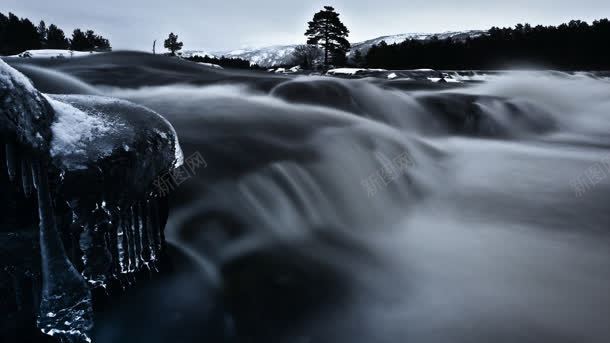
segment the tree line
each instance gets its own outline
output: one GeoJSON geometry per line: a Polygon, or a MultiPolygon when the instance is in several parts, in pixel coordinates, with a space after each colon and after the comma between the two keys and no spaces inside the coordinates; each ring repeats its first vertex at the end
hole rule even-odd
{"type": "Polygon", "coordinates": [[[337,12],[331,6],[325,6],[323,10],[315,14],[306,32],[307,44],[298,46],[294,53],[295,62],[307,69],[325,69],[344,66],[372,68],[399,69],[433,68],[438,69],[485,69],[504,68],[514,66],[531,66],[568,70],[582,69],[595,70],[610,70],[610,21],[606,19],[597,20],[590,24],[584,21],[576,20],[556,26],[532,26],[528,24],[519,24],[512,28],[503,28],[493,27],[485,34],[465,39],[441,39],[437,37],[427,40],[410,39],[400,43],[392,44],[382,42],[364,53],[358,50],[354,51],[350,58],[345,57],[351,46],[347,40],[349,31],[341,21],[337,12]]]}
{"type": "Polygon", "coordinates": [[[111,46],[108,40],[100,35],[98,35],[92,30],[83,31],[77,28],[72,33],[71,39],[66,37],[64,31],[52,23],[48,27],[44,21],[40,21],[38,25],[34,25],[28,18],[20,18],[10,12],[7,16],[0,12],[0,55],[15,55],[27,50],[44,49],[66,49],[78,51],[111,51],[111,46]]]}
{"type": "Polygon", "coordinates": [[[199,56],[192,56],[185,59],[195,62],[209,63],[218,65],[223,67],[241,69],[262,69],[257,65],[252,65],[250,61],[238,58],[231,58],[223,56],[219,58],[215,57],[210,57],[206,55],[205,57],[199,56]]]}
{"type": "Polygon", "coordinates": [[[610,70],[610,20],[602,19],[589,24],[583,21],[575,20],[556,26],[532,26],[528,24],[519,24],[512,28],[504,28],[492,27],[487,34],[462,40],[447,39],[441,40],[436,37],[427,41],[409,40],[396,44],[381,43],[373,46],[365,57],[363,66],[373,68],[398,69],[432,68],[439,69],[489,69],[532,65],[564,70],[586,69],[591,70],[610,70]]]}

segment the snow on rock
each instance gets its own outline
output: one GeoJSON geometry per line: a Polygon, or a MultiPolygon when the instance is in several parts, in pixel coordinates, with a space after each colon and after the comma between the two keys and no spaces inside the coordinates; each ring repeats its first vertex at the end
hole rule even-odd
{"type": "Polygon", "coordinates": [[[448,77],[428,77],[427,79],[432,82],[439,83],[439,82],[444,83],[461,83],[461,81],[448,77]]]}
{"type": "Polygon", "coordinates": [[[85,168],[95,161],[109,156],[118,150],[125,151],[125,146],[132,147],[138,146],[150,149],[149,154],[157,150],[158,156],[152,156],[153,159],[159,159],[159,172],[163,169],[170,169],[178,167],[183,164],[183,157],[176,133],[169,122],[156,113],[142,106],[123,100],[105,97],[89,95],[49,95],[47,98],[56,112],[57,117],[52,126],[53,136],[51,147],[51,155],[62,165],[62,169],[80,169],[85,168]]]}
{"type": "Polygon", "coordinates": [[[0,87],[9,87],[13,89],[21,86],[29,92],[36,96],[39,96],[35,88],[29,79],[24,75],[4,62],[1,58],[0,60],[0,87]]]}
{"type": "Polygon", "coordinates": [[[217,69],[225,69],[221,66],[216,64],[202,62],[198,62],[199,65],[201,65],[217,69]]]}
{"type": "Polygon", "coordinates": [[[8,138],[17,139],[17,143],[27,145],[31,148],[39,150],[46,150],[51,139],[50,123],[52,122],[54,114],[48,103],[34,87],[30,80],[21,73],[10,66],[0,59],[0,134],[4,138],[8,138]]]}
{"type": "Polygon", "coordinates": [[[18,57],[29,58],[27,57],[36,58],[62,58],[77,57],[88,56],[92,54],[97,54],[100,52],[82,51],[77,51],[61,49],[40,49],[36,50],[27,50],[19,54],[10,56],[8,57],[18,57]]]}
{"type": "Polygon", "coordinates": [[[465,82],[488,81],[496,77],[498,75],[495,73],[484,73],[472,71],[466,71],[462,72],[453,72],[447,73],[454,79],[461,82],[465,82]]]}
{"type": "Polygon", "coordinates": [[[299,66],[293,66],[295,67],[287,68],[282,67],[278,68],[271,68],[267,69],[267,72],[272,73],[286,74],[290,74],[297,73],[303,71],[303,69],[299,66]]]}
{"type": "Polygon", "coordinates": [[[355,75],[360,72],[364,71],[367,69],[355,68],[338,68],[336,69],[332,69],[327,71],[328,76],[329,75],[355,75]]]}
{"type": "Polygon", "coordinates": [[[103,114],[95,113],[88,114],[77,108],[67,103],[47,97],[47,99],[55,111],[56,115],[56,121],[52,124],[53,139],[51,143],[51,155],[56,156],[60,155],[71,156],[85,153],[86,148],[94,138],[112,131],[113,127],[121,124],[115,124],[111,118],[106,118],[103,114]]]}

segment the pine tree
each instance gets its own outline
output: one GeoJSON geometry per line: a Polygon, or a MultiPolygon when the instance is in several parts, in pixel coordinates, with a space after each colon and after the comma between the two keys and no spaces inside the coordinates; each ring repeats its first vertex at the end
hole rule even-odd
{"type": "Polygon", "coordinates": [[[87,36],[79,29],[75,29],[72,34],[72,38],[70,41],[70,50],[81,51],[91,51],[92,47],[87,39],[87,36]]]}
{"type": "Polygon", "coordinates": [[[112,49],[108,39],[101,37],[103,36],[96,35],[95,38],[95,46],[94,50],[97,51],[111,51],[112,49]]]}
{"type": "Polygon", "coordinates": [[[93,30],[87,30],[85,33],[86,40],[89,47],[89,50],[94,50],[98,41],[98,37],[95,34],[93,30]]]}
{"type": "Polygon", "coordinates": [[[48,49],[66,49],[69,47],[69,43],[65,36],[64,32],[55,25],[51,24],[47,31],[46,41],[48,49]]]}
{"type": "Polygon", "coordinates": [[[41,20],[38,25],[37,30],[41,44],[42,47],[45,48],[47,44],[46,45],[47,39],[47,35],[48,31],[45,22],[42,20],[41,20]]]}
{"type": "Polygon", "coordinates": [[[8,39],[10,33],[8,30],[8,26],[9,20],[7,16],[6,16],[2,13],[0,13],[0,55],[8,55],[10,52],[10,48],[8,43],[9,39],[9,37],[8,39]]]}
{"type": "Polygon", "coordinates": [[[164,42],[164,47],[169,50],[170,50],[172,56],[175,56],[176,51],[178,51],[182,49],[183,45],[183,43],[178,41],[178,36],[174,34],[170,33],[168,38],[164,42]]]}
{"type": "Polygon", "coordinates": [[[15,54],[20,53],[26,50],[35,49],[40,49],[40,42],[38,32],[35,25],[27,18],[20,19],[12,13],[9,13],[8,20],[6,23],[6,29],[7,35],[5,43],[7,45],[9,54],[15,54]]]}
{"type": "Polygon", "coordinates": [[[99,35],[95,34],[94,30],[88,30],[84,33],[79,29],[74,29],[73,35],[70,46],[71,50],[82,51],[110,51],[111,49],[110,45],[108,40],[99,35]]]}
{"type": "Polygon", "coordinates": [[[305,34],[308,37],[307,44],[320,46],[324,51],[324,62],[325,66],[329,66],[329,57],[331,57],[338,63],[344,62],[346,53],[350,48],[350,44],[346,38],[349,34],[349,31],[339,18],[339,14],[330,6],[325,6],[324,10],[320,11],[314,15],[313,20],[308,23],[309,27],[305,34]]]}
{"type": "Polygon", "coordinates": [[[36,26],[27,18],[20,19],[11,12],[6,16],[0,12],[0,55],[12,55],[22,53],[23,51],[43,48],[52,49],[66,49],[71,48],[75,50],[88,51],[107,51],[111,50],[109,41],[101,36],[97,35],[90,29],[84,34],[80,29],[76,29],[73,34],[72,40],[66,39],[64,32],[55,25],[51,24],[47,29],[46,23],[42,20],[36,26]]]}

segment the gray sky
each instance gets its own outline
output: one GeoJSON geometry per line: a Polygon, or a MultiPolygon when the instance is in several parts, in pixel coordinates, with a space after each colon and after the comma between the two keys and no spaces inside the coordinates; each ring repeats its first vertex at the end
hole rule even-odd
{"type": "Polygon", "coordinates": [[[68,33],[76,27],[93,29],[109,39],[114,49],[150,50],[154,39],[161,43],[170,31],[178,34],[186,50],[200,49],[210,51],[236,49],[245,46],[255,46],[304,42],[306,24],[317,10],[328,4],[334,6],[351,32],[349,40],[355,42],[390,34],[413,32],[437,32],[473,29],[486,29],[492,26],[511,26],[519,22],[528,22],[532,24],[556,24],[572,19],[591,20],[610,16],[610,0],[516,0],[506,1],[472,0],[348,0],[322,1],[266,0],[253,1],[243,0],[68,0],[1,0],[0,11],[5,14],[10,11],[21,17],[27,17],[34,21],[43,19],[48,23],[55,23],[68,33]]]}

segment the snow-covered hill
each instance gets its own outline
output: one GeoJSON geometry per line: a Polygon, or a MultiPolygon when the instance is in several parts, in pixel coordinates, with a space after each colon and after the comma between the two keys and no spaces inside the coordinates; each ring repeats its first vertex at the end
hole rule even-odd
{"type": "MultiPolygon", "coordinates": [[[[297,45],[278,45],[269,47],[253,48],[246,48],[230,51],[222,51],[210,53],[204,53],[200,51],[184,51],[183,56],[201,55],[203,54],[239,58],[250,61],[253,64],[258,64],[259,66],[269,68],[277,66],[281,66],[292,65],[296,63],[292,55],[297,45]]],[[[395,43],[399,43],[407,39],[427,40],[436,35],[440,39],[452,38],[453,39],[465,39],[469,37],[476,37],[485,33],[485,31],[476,30],[462,31],[438,33],[408,33],[395,35],[383,36],[362,42],[352,44],[352,48],[348,55],[352,55],[356,50],[360,50],[365,55],[372,45],[385,41],[389,44],[395,43]]]]}
{"type": "Polygon", "coordinates": [[[252,64],[256,64],[263,67],[271,67],[281,65],[289,65],[293,64],[293,54],[294,50],[297,45],[284,45],[286,46],[276,45],[276,46],[248,49],[248,48],[225,52],[216,52],[217,55],[234,58],[239,58],[250,61],[252,64]]]}
{"type": "Polygon", "coordinates": [[[8,56],[6,57],[12,57],[35,58],[64,58],[75,57],[88,56],[88,55],[97,53],[99,52],[79,51],[75,51],[59,49],[40,49],[36,50],[28,50],[16,55],[8,56]]]}
{"type": "Polygon", "coordinates": [[[427,40],[431,39],[435,36],[442,40],[449,38],[456,40],[463,40],[480,36],[486,33],[486,31],[476,30],[471,30],[467,31],[461,31],[438,33],[408,33],[395,35],[383,36],[362,42],[352,44],[352,48],[348,55],[353,54],[356,50],[360,50],[363,55],[365,55],[371,47],[384,41],[388,44],[400,43],[408,39],[423,40],[427,40]]]}

